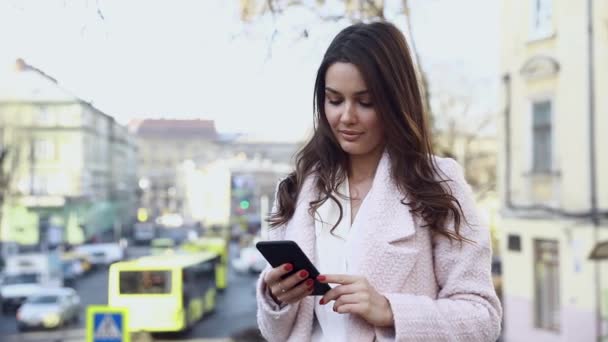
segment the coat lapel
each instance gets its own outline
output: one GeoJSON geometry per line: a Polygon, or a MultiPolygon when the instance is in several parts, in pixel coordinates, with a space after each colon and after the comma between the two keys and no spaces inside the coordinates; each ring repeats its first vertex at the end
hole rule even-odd
{"type": "MultiPolygon", "coordinates": [[[[416,244],[416,231],[414,221],[408,207],[400,203],[405,196],[398,189],[391,176],[391,167],[389,155],[385,152],[380,161],[370,190],[359,211],[351,229],[351,237],[347,249],[353,265],[352,272],[366,277],[369,282],[381,293],[397,292],[402,288],[414,266],[418,255],[418,248],[416,244]]],[[[348,330],[349,340],[373,340],[373,329],[367,322],[356,316],[350,316],[348,330]]]]}
{"type": "Polygon", "coordinates": [[[354,262],[355,272],[366,276],[371,283],[380,291],[390,291],[399,288],[404,282],[415,263],[418,249],[415,242],[416,232],[414,221],[408,207],[400,203],[405,196],[399,191],[391,176],[390,161],[388,154],[384,153],[379,164],[370,190],[360,209],[351,231],[353,238],[348,249],[354,262]]]}
{"type": "Polygon", "coordinates": [[[313,263],[314,263],[315,230],[313,217],[309,214],[309,203],[315,199],[314,190],[314,177],[307,177],[298,198],[294,214],[287,226],[285,236],[285,240],[294,240],[313,263]]]}
{"type": "MultiPolygon", "coordinates": [[[[315,199],[314,188],[315,177],[307,177],[298,198],[294,215],[287,225],[285,231],[284,239],[295,241],[311,261],[314,265],[316,263],[314,250],[315,246],[315,232],[314,219],[309,213],[309,203],[315,199]]],[[[298,314],[298,318],[292,331],[302,331],[307,333],[302,340],[310,340],[312,331],[314,315],[314,296],[308,296],[299,303],[298,314]]]]}

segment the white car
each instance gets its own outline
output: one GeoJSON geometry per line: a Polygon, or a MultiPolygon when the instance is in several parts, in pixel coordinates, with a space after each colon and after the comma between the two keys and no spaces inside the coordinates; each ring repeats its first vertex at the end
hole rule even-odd
{"type": "Polygon", "coordinates": [[[22,331],[29,328],[42,328],[49,329],[66,326],[70,323],[77,323],[81,309],[80,299],[76,291],[70,288],[55,288],[53,289],[47,289],[29,297],[18,310],[16,316],[18,330],[22,331]]]}
{"type": "Polygon", "coordinates": [[[125,249],[121,243],[99,243],[95,244],[87,244],[74,247],[76,252],[88,255],[92,265],[97,266],[108,266],[113,263],[124,259],[124,251],[125,249]]]}
{"type": "Polygon", "coordinates": [[[240,252],[239,257],[233,260],[232,264],[234,269],[238,272],[242,272],[259,273],[264,270],[267,265],[267,262],[258,250],[255,247],[249,246],[241,249],[240,252]]]}
{"type": "Polygon", "coordinates": [[[34,273],[20,274],[13,275],[9,274],[4,276],[2,284],[0,286],[0,297],[2,300],[2,314],[13,312],[31,295],[38,293],[45,288],[39,283],[39,275],[34,273]]]}

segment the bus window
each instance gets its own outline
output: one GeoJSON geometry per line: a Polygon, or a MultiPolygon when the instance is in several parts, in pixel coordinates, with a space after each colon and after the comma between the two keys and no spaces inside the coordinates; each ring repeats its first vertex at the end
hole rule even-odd
{"type": "Polygon", "coordinates": [[[122,271],[119,276],[120,292],[122,294],[162,294],[171,292],[171,271],[122,271]]]}

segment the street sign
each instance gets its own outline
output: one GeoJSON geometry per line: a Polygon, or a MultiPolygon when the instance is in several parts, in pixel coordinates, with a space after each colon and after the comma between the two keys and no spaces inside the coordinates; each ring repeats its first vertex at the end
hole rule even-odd
{"type": "Polygon", "coordinates": [[[127,309],[114,307],[95,305],[87,306],[86,329],[86,342],[130,342],[130,336],[127,328],[128,326],[128,313],[127,309]]]}

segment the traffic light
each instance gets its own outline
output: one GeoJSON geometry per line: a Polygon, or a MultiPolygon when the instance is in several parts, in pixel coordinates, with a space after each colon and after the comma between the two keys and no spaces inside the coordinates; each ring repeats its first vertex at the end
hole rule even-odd
{"type": "Polygon", "coordinates": [[[146,222],[148,219],[148,213],[146,208],[138,208],[137,214],[137,218],[139,222],[146,222]]]}

